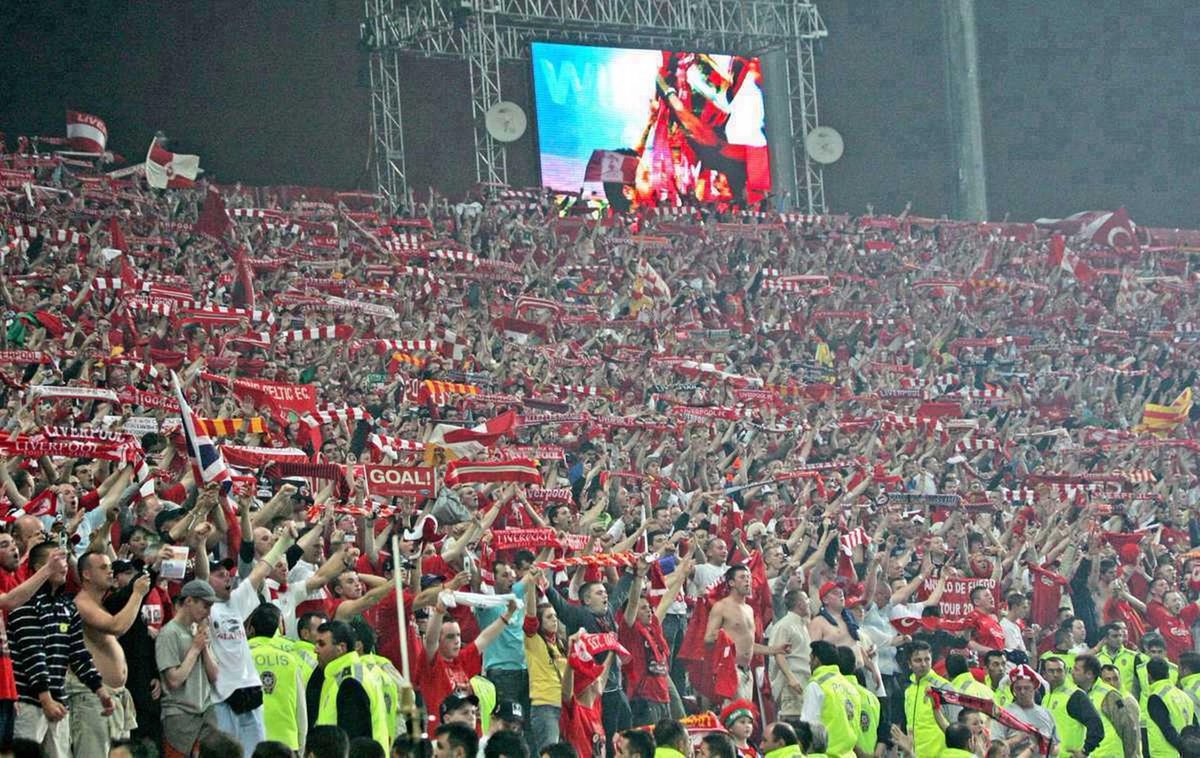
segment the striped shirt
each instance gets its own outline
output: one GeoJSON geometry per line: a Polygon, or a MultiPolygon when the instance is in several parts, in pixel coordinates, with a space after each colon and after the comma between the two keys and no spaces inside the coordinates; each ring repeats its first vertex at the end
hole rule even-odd
{"type": "Polygon", "coordinates": [[[12,654],[19,701],[39,705],[38,695],[47,690],[57,702],[66,703],[65,680],[68,665],[85,686],[94,691],[102,687],[102,680],[84,643],[82,622],[72,597],[46,584],[25,604],[10,612],[9,619],[12,654]]]}

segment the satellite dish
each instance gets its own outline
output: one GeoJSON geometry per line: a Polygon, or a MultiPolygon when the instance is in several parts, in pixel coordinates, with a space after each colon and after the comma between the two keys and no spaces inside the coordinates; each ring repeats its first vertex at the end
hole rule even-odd
{"type": "Polygon", "coordinates": [[[517,141],[524,133],[527,127],[527,118],[522,108],[513,102],[507,101],[500,101],[493,105],[485,115],[485,125],[488,132],[494,139],[505,143],[517,141]]]}
{"type": "Polygon", "coordinates": [[[843,155],[844,147],[843,139],[838,131],[828,126],[818,126],[809,132],[805,139],[806,151],[811,159],[822,164],[831,164],[837,161],[843,155]]]}

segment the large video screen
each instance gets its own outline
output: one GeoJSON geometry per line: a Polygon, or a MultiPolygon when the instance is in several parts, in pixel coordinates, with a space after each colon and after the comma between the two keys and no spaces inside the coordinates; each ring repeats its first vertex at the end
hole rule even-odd
{"type": "Polygon", "coordinates": [[[532,57],[536,120],[543,186],[559,192],[576,194],[587,200],[605,200],[618,209],[701,203],[730,203],[744,206],[758,202],[771,189],[762,69],[759,58],[704,53],[532,43],[532,57]]]}

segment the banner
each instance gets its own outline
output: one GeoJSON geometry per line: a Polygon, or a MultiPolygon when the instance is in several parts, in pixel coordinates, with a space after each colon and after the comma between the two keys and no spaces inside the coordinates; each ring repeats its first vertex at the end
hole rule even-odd
{"type": "MultiPolygon", "coordinates": [[[[996,583],[991,577],[986,578],[950,578],[946,580],[945,590],[940,602],[940,614],[943,619],[959,619],[970,613],[974,607],[971,602],[970,597],[973,590],[978,587],[986,588],[994,593],[996,589],[996,583]]],[[[938,580],[927,576],[917,593],[918,599],[923,600],[929,597],[936,587],[938,580]]]]}
{"type": "Polygon", "coordinates": [[[366,464],[365,469],[369,490],[372,495],[413,497],[424,496],[433,496],[435,492],[435,469],[430,467],[409,467],[366,464]]]}
{"type": "Polygon", "coordinates": [[[257,407],[267,406],[275,417],[284,418],[290,411],[302,416],[315,412],[317,400],[315,386],[308,384],[293,384],[240,378],[233,380],[231,389],[234,395],[240,397],[245,396],[250,398],[257,407]]]}

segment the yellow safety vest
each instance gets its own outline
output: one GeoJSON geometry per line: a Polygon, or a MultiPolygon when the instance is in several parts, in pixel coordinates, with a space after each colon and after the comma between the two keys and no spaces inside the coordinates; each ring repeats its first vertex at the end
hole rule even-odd
{"type": "Polygon", "coordinates": [[[856,682],[852,682],[859,694],[860,698],[861,711],[858,726],[857,746],[868,754],[873,754],[878,741],[878,730],[880,722],[881,708],[879,698],[872,692],[856,682]]]}
{"type": "Polygon", "coordinates": [[[289,640],[293,652],[299,657],[308,670],[308,672],[305,677],[305,681],[317,667],[318,663],[315,653],[315,647],[312,643],[302,640],[289,640]]]}
{"type": "Polygon", "coordinates": [[[1081,750],[1086,740],[1086,729],[1084,724],[1071,717],[1067,711],[1067,705],[1070,698],[1078,689],[1068,678],[1061,687],[1051,690],[1046,694],[1042,704],[1053,716],[1060,741],[1060,754],[1065,755],[1072,750],[1081,750]]]}
{"type": "Polygon", "coordinates": [[[470,685],[479,702],[480,726],[483,734],[489,734],[490,720],[497,701],[497,694],[494,684],[483,676],[477,675],[470,678],[470,685]]]}
{"type": "Polygon", "coordinates": [[[975,753],[957,748],[945,748],[938,754],[937,758],[977,758],[975,753]]]}
{"type": "Polygon", "coordinates": [[[399,689],[404,678],[387,657],[376,654],[360,654],[360,660],[378,674],[384,700],[385,713],[388,715],[389,741],[394,740],[398,732],[400,717],[398,708],[399,702],[399,689]]]}
{"type": "MultiPolygon", "coordinates": [[[[1143,727],[1147,725],[1146,712],[1146,707],[1150,689],[1150,685],[1146,665],[1149,659],[1143,658],[1138,663],[1135,670],[1136,677],[1139,685],[1139,696],[1138,700],[1141,711],[1141,723],[1143,727]]],[[[1178,669],[1176,665],[1168,661],[1169,671],[1168,679],[1172,685],[1177,684],[1178,680],[1178,669]]]]}
{"type": "Polygon", "coordinates": [[[248,640],[255,667],[262,681],[263,717],[266,738],[284,743],[293,750],[300,750],[298,714],[299,705],[304,700],[303,683],[303,667],[298,658],[271,638],[253,637],[248,640]]]}
{"type": "Polygon", "coordinates": [[[933,685],[948,687],[949,681],[932,671],[918,680],[914,679],[906,689],[904,695],[905,718],[909,733],[913,735],[915,752],[919,756],[936,756],[946,748],[944,734],[938,725],[933,712],[932,702],[926,691],[933,685]]]}
{"type": "Polygon", "coordinates": [[[821,711],[821,720],[828,733],[827,753],[832,756],[853,755],[860,731],[861,703],[857,688],[849,683],[835,664],[817,667],[812,673],[811,681],[818,685],[824,696],[821,711]]]}
{"type": "Polygon", "coordinates": [[[951,680],[950,685],[957,691],[991,701],[995,701],[994,693],[989,687],[976,679],[970,671],[963,673],[951,680]]]}
{"type": "Polygon", "coordinates": [[[384,698],[378,673],[361,662],[357,653],[349,652],[326,664],[319,700],[319,707],[315,725],[338,725],[337,696],[342,682],[348,679],[353,679],[359,682],[367,693],[370,705],[371,737],[387,751],[391,748],[388,739],[388,717],[384,709],[384,698]]]}
{"type": "Polygon", "coordinates": [[[990,677],[988,677],[989,687],[993,700],[999,708],[1003,708],[1013,703],[1014,699],[1011,688],[1011,683],[1007,683],[1002,686],[999,685],[993,690],[990,685],[990,677]]]}
{"type": "Polygon", "coordinates": [[[1200,672],[1183,677],[1178,681],[1177,686],[1192,699],[1194,708],[1198,712],[1200,712],[1200,672]]]}
{"type": "MultiPolygon", "coordinates": [[[[1122,647],[1114,654],[1109,652],[1107,648],[1102,647],[1100,651],[1096,654],[1096,658],[1103,664],[1112,665],[1118,669],[1121,680],[1120,691],[1125,694],[1132,695],[1135,675],[1135,669],[1138,656],[1135,651],[1122,647]]],[[[1068,677],[1071,671],[1068,670],[1068,677]]]]}
{"type": "Polygon", "coordinates": [[[1120,697],[1117,691],[1098,679],[1087,694],[1097,711],[1103,726],[1104,734],[1102,741],[1090,755],[1090,758],[1124,758],[1124,747],[1120,736],[1115,727],[1103,712],[1103,702],[1109,693],[1113,693],[1120,697]]]}
{"type": "MultiPolygon", "coordinates": [[[[1158,696],[1167,708],[1172,726],[1179,732],[1192,723],[1195,713],[1191,698],[1184,692],[1168,680],[1159,680],[1150,685],[1149,694],[1158,696]]],[[[1146,715],[1146,732],[1150,755],[1154,758],[1178,758],[1181,754],[1167,741],[1158,725],[1146,715]]]]}

